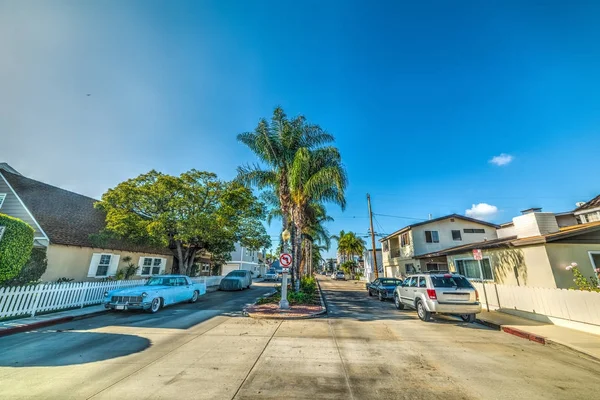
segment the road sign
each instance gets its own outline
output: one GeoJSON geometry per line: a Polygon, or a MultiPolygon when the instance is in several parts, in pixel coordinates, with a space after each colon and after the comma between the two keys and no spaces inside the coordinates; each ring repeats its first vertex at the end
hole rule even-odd
{"type": "Polygon", "coordinates": [[[483,258],[481,249],[474,249],[473,252],[473,256],[475,260],[481,261],[483,258]]]}
{"type": "Polygon", "coordinates": [[[280,255],[279,260],[282,267],[285,268],[289,267],[292,263],[292,255],[291,255],[288,253],[284,253],[280,255]]]}

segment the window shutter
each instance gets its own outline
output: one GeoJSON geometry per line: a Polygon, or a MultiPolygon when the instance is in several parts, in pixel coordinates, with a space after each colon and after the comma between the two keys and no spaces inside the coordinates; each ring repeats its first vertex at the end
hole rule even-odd
{"type": "Polygon", "coordinates": [[[112,254],[111,257],[111,262],[108,271],[107,275],[110,276],[112,276],[116,274],[117,273],[120,257],[120,255],[116,255],[112,254]]]}
{"type": "Polygon", "coordinates": [[[135,274],[142,275],[143,271],[143,264],[145,257],[141,256],[139,259],[138,264],[138,268],[135,274]]]}
{"type": "Polygon", "coordinates": [[[161,263],[160,274],[164,274],[166,269],[167,261],[167,259],[165,258],[161,258],[161,263]]]}
{"type": "Polygon", "coordinates": [[[87,277],[95,277],[96,273],[97,267],[100,261],[101,255],[100,253],[93,253],[90,264],[87,277]]]}

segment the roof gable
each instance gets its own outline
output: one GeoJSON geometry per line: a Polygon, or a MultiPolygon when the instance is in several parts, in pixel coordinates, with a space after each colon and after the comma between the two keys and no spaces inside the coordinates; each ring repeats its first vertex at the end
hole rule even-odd
{"type": "Polygon", "coordinates": [[[590,209],[600,208],[600,195],[598,195],[584,204],[576,208],[574,211],[576,213],[590,209]]]}

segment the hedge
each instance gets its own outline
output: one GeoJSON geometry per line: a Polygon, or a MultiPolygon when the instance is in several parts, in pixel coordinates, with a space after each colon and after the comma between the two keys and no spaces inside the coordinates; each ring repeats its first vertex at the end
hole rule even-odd
{"type": "Polygon", "coordinates": [[[33,228],[23,221],[19,219],[8,216],[4,214],[0,214],[0,226],[4,227],[4,233],[0,241],[0,283],[10,279],[16,277],[29,259],[33,247],[34,237],[34,232],[33,228]]]}

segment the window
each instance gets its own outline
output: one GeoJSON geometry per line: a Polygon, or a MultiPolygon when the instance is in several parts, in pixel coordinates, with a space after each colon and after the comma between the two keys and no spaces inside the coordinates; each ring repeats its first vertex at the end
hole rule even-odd
{"type": "Polygon", "coordinates": [[[408,274],[412,274],[416,273],[416,268],[415,270],[414,264],[410,263],[409,264],[405,264],[405,272],[408,274]]]}
{"type": "MultiPolygon", "coordinates": [[[[589,255],[592,265],[593,268],[596,269],[600,268],[600,252],[596,251],[591,251],[590,250],[589,255]]],[[[0,240],[1,238],[1,231],[0,233],[0,240]]],[[[1,230],[1,226],[0,228],[1,230]]]]}
{"type": "Polygon", "coordinates": [[[140,275],[143,276],[156,275],[160,274],[166,265],[166,260],[162,258],[142,257],[140,260],[141,271],[140,275]]]}
{"type": "MultiPolygon", "coordinates": [[[[582,218],[582,222],[587,223],[600,221],[600,211],[596,212],[587,214],[581,216],[582,218]]],[[[1,200],[0,203],[1,205],[1,200]]]]}
{"type": "Polygon", "coordinates": [[[401,238],[400,236],[401,242],[401,246],[403,247],[409,245],[410,245],[410,237],[409,232],[408,232],[401,234],[401,238]]]}
{"type": "Polygon", "coordinates": [[[177,286],[187,286],[188,283],[186,279],[184,278],[177,278],[177,286]]]}
{"type": "Polygon", "coordinates": [[[108,270],[110,266],[112,255],[104,254],[102,254],[96,270],[96,276],[107,276],[108,274],[108,270]]]}
{"type": "Polygon", "coordinates": [[[421,277],[419,278],[418,287],[421,288],[426,288],[427,286],[426,278],[425,277],[421,277]]]}
{"type": "Polygon", "coordinates": [[[438,231],[425,231],[425,236],[427,244],[428,243],[439,243],[439,236],[438,231]]]}
{"type": "Polygon", "coordinates": [[[6,197],[6,194],[4,193],[0,193],[0,208],[1,208],[6,197]]]}
{"type": "Polygon", "coordinates": [[[461,241],[462,239],[461,233],[460,230],[452,230],[452,239],[455,241],[461,241]]]}
{"type": "Polygon", "coordinates": [[[202,266],[202,272],[210,272],[210,264],[207,263],[203,263],[202,266]]]}
{"type": "Polygon", "coordinates": [[[418,277],[411,277],[409,282],[408,285],[410,287],[417,287],[417,283],[418,277]]]}
{"type": "Polygon", "coordinates": [[[468,280],[462,277],[440,277],[432,276],[431,278],[434,287],[451,288],[451,287],[464,288],[473,288],[473,287],[468,280]]]}
{"type": "MultiPolygon", "coordinates": [[[[478,261],[471,259],[463,259],[461,260],[456,260],[455,262],[456,268],[458,273],[470,279],[474,279],[481,280],[479,268],[478,261]]],[[[481,262],[481,267],[483,274],[483,278],[486,280],[494,280],[493,274],[489,258],[484,258],[481,262]]]]}
{"type": "Polygon", "coordinates": [[[485,233],[485,229],[463,229],[463,232],[466,233],[485,233]]]}

